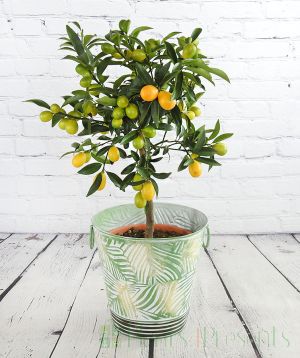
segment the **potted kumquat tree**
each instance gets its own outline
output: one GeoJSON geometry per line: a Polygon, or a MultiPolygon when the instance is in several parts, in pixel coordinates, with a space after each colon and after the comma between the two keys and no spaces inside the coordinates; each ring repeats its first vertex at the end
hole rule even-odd
{"type": "Polygon", "coordinates": [[[63,97],[63,103],[50,105],[42,100],[34,99],[28,100],[46,109],[40,113],[40,119],[82,139],[71,144],[73,149],[63,155],[72,155],[72,165],[79,169],[78,174],[93,176],[87,196],[105,189],[108,180],[122,191],[129,189],[134,193],[134,204],[122,205],[101,211],[93,217],[90,233],[91,248],[96,240],[103,266],[109,306],[115,326],[120,332],[137,337],[152,338],[169,336],[181,330],[187,319],[192,282],[201,246],[209,244],[208,220],[202,212],[185,206],[162,203],[152,204],[159,191],[158,181],[169,177],[171,172],[158,172],[155,167],[162,159],[169,159],[172,153],[183,153],[177,171],[187,170],[192,177],[199,178],[205,165],[210,169],[221,164],[214,157],[226,155],[227,150],[223,140],[231,137],[232,133],[221,134],[219,121],[209,130],[201,120],[199,127],[194,119],[201,115],[201,109],[195,105],[205,92],[205,81],[214,84],[213,75],[230,82],[227,76],[222,70],[210,66],[206,56],[198,49],[200,28],[196,28],[189,37],[179,36],[179,32],[172,32],[161,40],[151,39],[141,41],[138,34],[151,28],[144,25],[129,32],[130,20],[120,20],[119,29],[110,31],[104,38],[84,34],[78,22],[66,27],[67,34],[62,40],[61,49],[71,52],[63,58],[76,62],[75,70],[81,77],[80,88],[63,97]],[[109,69],[116,65],[125,70],[123,75],[111,82],[109,69]],[[110,171],[114,164],[121,161],[125,163],[120,174],[110,171]]]}

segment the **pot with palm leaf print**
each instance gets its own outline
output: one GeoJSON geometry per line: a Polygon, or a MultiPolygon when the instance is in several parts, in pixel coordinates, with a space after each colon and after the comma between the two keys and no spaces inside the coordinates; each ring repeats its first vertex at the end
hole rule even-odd
{"type": "Polygon", "coordinates": [[[142,212],[133,205],[124,205],[104,210],[93,217],[90,238],[97,245],[104,271],[108,302],[114,324],[120,332],[140,338],[154,338],[170,336],[181,330],[185,324],[188,316],[190,295],[192,287],[193,279],[202,245],[207,246],[209,238],[209,230],[206,216],[198,210],[180,205],[157,203],[154,218],[157,225],[167,223],[184,229],[191,233],[183,236],[164,238],[135,238],[112,234],[117,226],[126,227],[132,227],[145,222],[145,217],[142,212]]]}
{"type": "Polygon", "coordinates": [[[87,196],[97,193],[100,197],[107,184],[114,185],[123,191],[130,190],[135,204],[119,206],[102,211],[93,217],[90,238],[91,248],[97,244],[103,265],[109,304],[115,326],[120,332],[139,337],[164,337],[180,331],[187,320],[192,283],[201,246],[207,244],[209,236],[207,218],[202,212],[181,205],[153,203],[159,192],[159,181],[168,179],[172,173],[159,169],[169,166],[160,161],[169,160],[174,152],[180,156],[178,172],[187,171],[195,181],[200,179],[206,164],[209,170],[222,164],[217,159],[228,152],[223,140],[231,137],[232,133],[220,133],[221,128],[219,119],[211,129],[199,117],[202,111],[196,104],[205,93],[207,83],[215,84],[215,79],[230,80],[225,72],[210,65],[208,59],[198,48],[201,28],[197,28],[188,36],[177,36],[179,32],[172,32],[160,40],[151,38],[142,42],[138,37],[141,32],[152,28],[141,26],[130,31],[130,20],[120,20],[118,29],[112,30],[103,37],[86,34],[77,22],[67,26],[61,49],[71,52],[63,58],[76,62],[75,72],[82,77],[79,82],[81,87],[64,96],[61,104],[50,104],[40,99],[27,100],[43,108],[40,116],[41,122],[51,122],[52,127],[57,126],[70,135],[78,134],[72,145],[72,149],[62,156],[72,155],[72,165],[79,169],[78,174],[86,176],[92,175],[87,196]],[[125,72],[117,79],[113,70],[117,66],[125,72]]]}

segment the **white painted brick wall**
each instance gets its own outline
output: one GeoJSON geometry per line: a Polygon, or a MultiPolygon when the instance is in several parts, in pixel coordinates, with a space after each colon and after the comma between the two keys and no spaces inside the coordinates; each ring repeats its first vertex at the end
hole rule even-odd
{"type": "MultiPolygon", "coordinates": [[[[145,1],[135,0],[0,0],[0,227],[0,231],[87,232],[91,214],[106,207],[132,201],[133,192],[120,193],[110,183],[105,191],[90,198],[84,198],[90,179],[75,175],[69,159],[58,160],[59,155],[69,148],[70,139],[60,131],[40,122],[38,118],[39,108],[21,101],[34,97],[47,99],[53,102],[72,89],[78,83],[72,62],[60,61],[62,53],[57,51],[59,36],[64,35],[66,21],[77,20],[90,32],[101,34],[116,26],[121,17],[130,17],[135,27],[146,23],[154,28],[148,34],[158,36],[176,30],[188,33],[196,26],[203,26],[203,36],[199,47],[214,59],[213,63],[227,71],[232,80],[231,87],[219,80],[216,87],[210,87],[202,101],[203,113],[201,120],[211,125],[217,118],[223,119],[223,129],[237,133],[229,143],[229,155],[222,160],[223,166],[197,180],[182,172],[161,183],[159,200],[186,204],[200,209],[208,214],[213,232],[228,233],[279,232],[300,232],[300,2],[296,0],[287,1],[259,0],[244,1],[198,0],[145,1]]],[[[173,161],[164,167],[176,168],[177,164],[173,161]]]]}

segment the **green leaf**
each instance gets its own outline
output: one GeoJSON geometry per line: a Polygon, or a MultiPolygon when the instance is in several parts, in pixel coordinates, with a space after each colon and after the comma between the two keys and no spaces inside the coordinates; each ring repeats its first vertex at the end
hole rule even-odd
{"type": "Polygon", "coordinates": [[[103,73],[107,67],[110,63],[111,62],[111,58],[110,57],[106,57],[106,58],[99,62],[99,64],[97,66],[97,77],[99,78],[103,73]]]}
{"type": "Polygon", "coordinates": [[[171,62],[169,62],[162,66],[158,66],[155,70],[155,80],[159,85],[162,84],[162,81],[168,72],[171,64],[171,62]]]}
{"type": "Polygon", "coordinates": [[[195,28],[192,33],[191,35],[192,41],[193,41],[198,38],[199,35],[201,34],[202,30],[201,28],[195,28]]]}
{"type": "Polygon", "coordinates": [[[201,150],[204,145],[206,140],[205,131],[205,126],[202,126],[199,131],[199,133],[197,137],[197,141],[193,149],[194,152],[197,153],[201,150]]]}
{"type": "Polygon", "coordinates": [[[172,99],[177,99],[181,98],[182,92],[183,75],[182,71],[181,73],[180,71],[176,77],[175,88],[172,95],[172,99]]]}
{"type": "Polygon", "coordinates": [[[108,172],[108,171],[106,172],[109,178],[113,183],[115,186],[121,188],[123,182],[121,178],[116,174],[112,172],[108,172]]]}
{"type": "Polygon", "coordinates": [[[149,124],[150,119],[148,116],[149,111],[151,107],[152,102],[147,102],[143,104],[139,103],[140,117],[139,124],[139,128],[143,128],[149,124]]]}
{"type": "Polygon", "coordinates": [[[225,72],[221,70],[216,68],[212,68],[208,67],[208,70],[209,72],[214,74],[230,83],[230,80],[228,76],[225,72]]]}
{"type": "Polygon", "coordinates": [[[189,67],[189,71],[190,70],[195,73],[196,73],[201,76],[208,80],[209,81],[213,84],[214,84],[214,83],[212,79],[212,77],[210,73],[204,69],[199,67],[189,67]]]}
{"type": "Polygon", "coordinates": [[[97,152],[97,156],[100,156],[108,152],[108,151],[111,146],[109,145],[104,147],[103,147],[97,152]]]}
{"type": "Polygon", "coordinates": [[[185,169],[191,164],[193,163],[193,159],[191,158],[187,155],[182,159],[182,160],[179,165],[178,170],[179,171],[181,171],[185,169]]]}
{"type": "Polygon", "coordinates": [[[136,167],[136,163],[133,163],[129,165],[123,169],[121,173],[122,175],[131,173],[135,168],[136,167]]]}
{"type": "Polygon", "coordinates": [[[138,63],[135,64],[135,65],[137,72],[138,75],[144,84],[154,84],[153,80],[145,68],[145,67],[138,63]]]}
{"type": "Polygon", "coordinates": [[[89,196],[96,192],[101,184],[102,180],[102,174],[100,173],[96,176],[95,180],[91,186],[86,196],[88,197],[89,196]]]}
{"type": "Polygon", "coordinates": [[[139,131],[135,130],[133,131],[132,131],[126,134],[122,139],[120,143],[122,144],[126,144],[130,142],[136,137],[137,137],[138,133],[138,132],[139,131]]]}
{"type": "Polygon", "coordinates": [[[218,119],[215,125],[214,130],[213,130],[211,135],[209,136],[208,140],[212,140],[213,139],[219,134],[220,128],[220,122],[218,119]]]}
{"type": "Polygon", "coordinates": [[[101,163],[92,163],[87,165],[78,171],[78,174],[87,175],[93,174],[100,170],[100,169],[102,165],[101,163]]]}
{"type": "Polygon", "coordinates": [[[137,162],[138,162],[139,158],[140,158],[137,152],[133,151],[131,151],[131,155],[133,159],[137,162]]]}
{"type": "Polygon", "coordinates": [[[150,173],[149,172],[146,168],[142,167],[138,167],[137,170],[140,175],[145,179],[148,179],[150,177],[150,173]]]}
{"type": "Polygon", "coordinates": [[[57,113],[53,115],[51,123],[52,127],[54,127],[65,115],[61,113],[57,113]]]}
{"type": "Polygon", "coordinates": [[[85,53],[85,51],[82,43],[78,36],[75,32],[71,27],[67,25],[66,27],[67,33],[74,48],[77,53],[84,61],[84,62],[88,62],[88,59],[85,53]]]}
{"type": "Polygon", "coordinates": [[[158,127],[158,130],[168,131],[172,131],[174,129],[172,125],[167,123],[160,123],[158,127]]]}
{"type": "Polygon", "coordinates": [[[180,32],[175,31],[170,33],[162,39],[162,42],[164,42],[173,37],[176,36],[176,35],[182,33],[180,32]]]}
{"type": "Polygon", "coordinates": [[[215,160],[214,159],[201,157],[198,157],[194,159],[197,160],[199,162],[212,166],[221,166],[221,164],[215,160]]]}
{"type": "Polygon", "coordinates": [[[135,175],[135,173],[133,172],[130,173],[123,179],[122,188],[120,189],[124,190],[128,185],[132,185],[129,183],[131,183],[135,175]]]}
{"type": "Polygon", "coordinates": [[[156,194],[157,197],[159,193],[159,188],[157,182],[152,178],[150,178],[151,181],[154,187],[156,194]]]}
{"type": "Polygon", "coordinates": [[[38,99],[28,99],[30,100],[26,100],[23,102],[28,102],[33,103],[41,107],[43,107],[49,109],[50,109],[50,107],[45,101],[38,99]]]}
{"type": "Polygon", "coordinates": [[[141,26],[137,28],[136,28],[132,31],[131,36],[136,37],[138,36],[140,32],[152,29],[151,27],[147,26],[141,26]]]}
{"type": "Polygon", "coordinates": [[[128,33],[131,21],[128,19],[129,20],[122,19],[121,21],[120,19],[119,26],[120,30],[126,33],[126,34],[128,33]]]}
{"type": "Polygon", "coordinates": [[[157,173],[155,172],[151,175],[158,179],[165,179],[169,177],[172,173],[171,172],[169,173],[157,173]]]}
{"type": "Polygon", "coordinates": [[[175,51],[173,47],[169,42],[165,42],[166,50],[168,55],[171,59],[173,63],[177,63],[177,56],[175,51]]]}
{"type": "Polygon", "coordinates": [[[233,133],[226,133],[224,134],[223,134],[214,139],[213,143],[220,142],[223,140],[227,139],[233,136],[233,133]]]}
{"type": "Polygon", "coordinates": [[[182,118],[181,113],[177,105],[171,110],[171,114],[173,119],[176,126],[176,135],[178,136],[180,134],[182,126],[182,118]]]}
{"type": "Polygon", "coordinates": [[[155,124],[156,128],[158,128],[160,119],[159,112],[160,110],[158,102],[155,100],[154,100],[151,105],[151,116],[155,124]]]}

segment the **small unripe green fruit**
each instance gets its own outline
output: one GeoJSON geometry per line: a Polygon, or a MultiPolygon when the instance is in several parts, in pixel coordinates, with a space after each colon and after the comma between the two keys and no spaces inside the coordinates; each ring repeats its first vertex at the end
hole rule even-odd
{"type": "Polygon", "coordinates": [[[50,107],[50,111],[54,113],[55,114],[60,112],[61,111],[61,107],[57,104],[52,104],[50,107]]]}
{"type": "MultiPolygon", "coordinates": [[[[134,175],[133,182],[138,182],[143,180],[142,176],[138,173],[137,173],[134,175]]],[[[139,184],[139,185],[132,186],[133,189],[137,191],[140,191],[142,188],[143,184],[139,184]]]]}
{"type": "Polygon", "coordinates": [[[48,111],[42,111],[40,114],[40,120],[43,122],[48,122],[52,120],[53,114],[52,112],[48,111]]]}
{"type": "Polygon", "coordinates": [[[134,138],[132,142],[132,143],[134,147],[134,148],[138,150],[143,148],[145,143],[144,144],[144,140],[143,137],[139,136],[135,138],[134,138]]]}
{"type": "Polygon", "coordinates": [[[219,143],[217,143],[213,145],[213,148],[217,155],[224,156],[227,152],[227,148],[225,144],[221,142],[219,143]]]}
{"type": "Polygon", "coordinates": [[[112,113],[112,117],[115,119],[121,119],[123,118],[125,114],[124,109],[120,108],[121,107],[118,107],[114,108],[114,109],[112,113]]]}
{"type": "Polygon", "coordinates": [[[153,127],[149,125],[142,129],[142,131],[145,137],[148,138],[152,138],[156,136],[156,129],[153,127]]]}
{"type": "Polygon", "coordinates": [[[131,56],[133,60],[139,62],[143,62],[145,60],[146,56],[145,52],[141,49],[137,49],[133,51],[131,56]]]}
{"type": "Polygon", "coordinates": [[[87,76],[83,77],[80,81],[80,85],[84,88],[86,88],[90,86],[91,84],[92,78],[90,76],[87,76]]]}
{"type": "Polygon", "coordinates": [[[95,105],[92,101],[88,100],[89,101],[84,102],[82,108],[85,115],[89,115],[90,114],[94,116],[97,114],[97,109],[95,105]]]}
{"type": "Polygon", "coordinates": [[[126,108],[128,106],[129,102],[128,98],[124,95],[120,96],[117,99],[117,106],[121,108],[126,108]]]}
{"type": "Polygon", "coordinates": [[[119,129],[122,125],[123,124],[123,120],[122,119],[118,119],[114,118],[113,120],[112,118],[112,127],[116,129],[119,129]]]}
{"type": "Polygon", "coordinates": [[[135,103],[130,103],[126,108],[125,110],[126,114],[129,119],[133,119],[132,120],[137,118],[139,113],[137,105],[133,104],[135,103]]]}
{"type": "Polygon", "coordinates": [[[66,132],[72,135],[76,134],[78,131],[78,124],[76,120],[74,119],[68,119],[66,123],[65,128],[66,132]]]}
{"type": "Polygon", "coordinates": [[[185,45],[182,52],[182,57],[185,59],[193,58],[197,51],[197,46],[196,48],[195,44],[191,43],[186,45],[185,45]]]}
{"type": "Polygon", "coordinates": [[[123,58],[121,54],[117,52],[113,53],[112,56],[116,59],[122,59],[123,58]]]}
{"type": "Polygon", "coordinates": [[[89,72],[87,68],[81,64],[78,64],[75,69],[76,72],[82,76],[86,76],[89,75],[89,72]]]}
{"type": "Polygon", "coordinates": [[[201,109],[200,108],[196,106],[192,106],[190,109],[191,112],[192,110],[195,114],[195,116],[200,116],[201,114],[201,109]]]}
{"type": "Polygon", "coordinates": [[[195,117],[195,113],[192,111],[188,111],[186,112],[186,116],[187,116],[189,120],[193,120],[195,117]]]}
{"type": "Polygon", "coordinates": [[[139,193],[136,193],[134,200],[135,206],[138,208],[144,208],[146,206],[147,202],[143,197],[141,193],[142,192],[137,192],[139,193]]]}
{"type": "Polygon", "coordinates": [[[69,119],[64,118],[60,120],[58,124],[59,128],[63,130],[65,130],[67,121],[69,119]]]}
{"type": "Polygon", "coordinates": [[[70,111],[68,114],[73,117],[77,118],[81,118],[81,113],[78,111],[70,111]]]}

